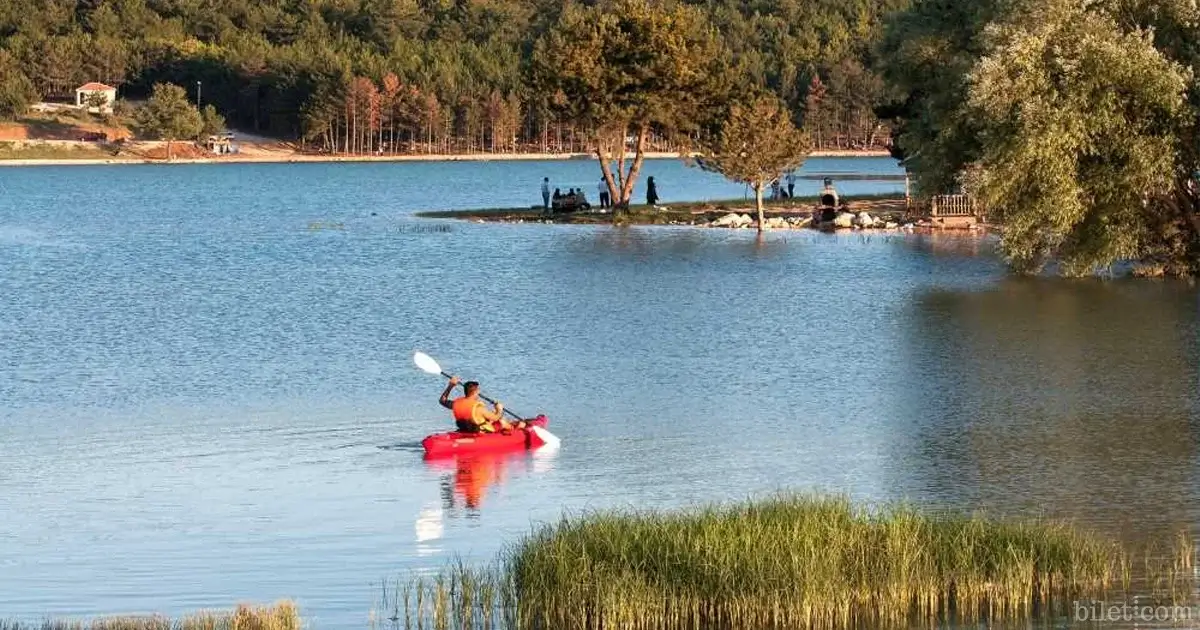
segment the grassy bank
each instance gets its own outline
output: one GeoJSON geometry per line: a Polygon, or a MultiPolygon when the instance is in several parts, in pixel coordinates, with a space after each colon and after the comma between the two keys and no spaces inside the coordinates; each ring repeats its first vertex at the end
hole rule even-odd
{"type": "MultiPolygon", "coordinates": [[[[713,201],[667,203],[654,207],[646,205],[632,205],[622,217],[623,222],[631,224],[666,224],[713,220],[729,212],[753,212],[754,199],[733,199],[713,201]]],[[[588,224],[609,224],[613,222],[613,215],[596,212],[581,212],[557,214],[552,217],[544,217],[540,206],[523,208],[501,208],[418,212],[415,216],[427,218],[446,218],[506,222],[551,220],[557,223],[588,224]]],[[[872,214],[904,214],[906,210],[903,196],[892,194],[874,195],[846,195],[840,199],[852,212],[866,211],[872,214]]],[[[811,212],[820,200],[814,196],[794,198],[765,202],[766,217],[785,216],[811,212]]]]}
{"type": "Polygon", "coordinates": [[[60,160],[64,159],[77,160],[97,160],[112,159],[115,155],[95,144],[87,143],[81,143],[61,144],[0,142],[0,160],[60,160]]]}
{"type": "MultiPolygon", "coordinates": [[[[1020,619],[1051,611],[1062,612],[1074,600],[1129,587],[1129,555],[1116,543],[1058,522],[1001,520],[954,513],[927,512],[899,505],[868,511],[840,498],[788,496],[763,501],[677,513],[608,512],[568,518],[538,531],[507,552],[496,567],[478,571],[460,565],[434,578],[398,584],[384,591],[377,618],[391,620],[399,628],[565,628],[847,628],[864,625],[896,627],[942,620],[1020,619]]],[[[1190,573],[1191,541],[1181,538],[1176,573],[1190,573]]]]}
{"type": "Polygon", "coordinates": [[[128,615],[100,617],[88,620],[50,620],[34,623],[28,623],[0,620],[0,630],[300,630],[302,624],[295,603],[284,600],[269,606],[240,605],[231,611],[207,611],[190,614],[174,619],[157,615],[128,615]]]}

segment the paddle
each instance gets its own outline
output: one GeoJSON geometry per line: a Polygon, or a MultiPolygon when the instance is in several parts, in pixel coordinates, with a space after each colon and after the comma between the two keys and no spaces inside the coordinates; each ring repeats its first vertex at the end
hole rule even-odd
{"type": "MultiPolygon", "coordinates": [[[[419,369],[431,374],[439,374],[448,379],[453,377],[441,369],[440,365],[433,358],[426,354],[418,351],[414,355],[414,362],[419,369]]],[[[540,438],[548,446],[557,446],[561,441],[546,429],[536,426],[527,426],[527,428],[540,438]]],[[[504,412],[521,421],[525,419],[505,407],[504,412]]],[[[495,401],[480,393],[479,397],[495,406],[495,401]]]]}

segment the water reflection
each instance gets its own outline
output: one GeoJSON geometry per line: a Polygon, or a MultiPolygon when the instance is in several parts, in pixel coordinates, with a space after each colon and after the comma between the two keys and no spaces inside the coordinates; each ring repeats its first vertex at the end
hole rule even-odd
{"type": "Polygon", "coordinates": [[[519,476],[530,474],[542,474],[552,469],[557,449],[548,447],[529,451],[522,451],[503,453],[485,453],[465,454],[450,458],[425,459],[427,467],[439,473],[439,481],[442,500],[439,513],[444,512],[450,518],[472,518],[477,517],[489,495],[494,495],[503,484],[519,476]]]}
{"type": "Polygon", "coordinates": [[[909,234],[904,240],[913,250],[934,256],[957,257],[974,257],[995,254],[998,241],[997,237],[978,232],[948,231],[930,231],[932,232],[909,234]]]}
{"type": "Polygon", "coordinates": [[[950,504],[979,506],[1005,512],[1042,513],[1076,520],[1132,543],[1160,541],[1197,519],[1196,457],[1197,377],[1196,290],[1177,283],[1009,280],[986,292],[926,292],[914,302],[905,347],[912,378],[899,392],[904,413],[915,426],[897,429],[896,443],[906,457],[896,458],[903,484],[950,504]]]}

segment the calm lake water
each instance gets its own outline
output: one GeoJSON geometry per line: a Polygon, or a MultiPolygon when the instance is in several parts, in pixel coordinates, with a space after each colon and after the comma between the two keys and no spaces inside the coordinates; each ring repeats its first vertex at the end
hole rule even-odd
{"type": "MultiPolygon", "coordinates": [[[[380,581],[463,557],[482,563],[534,526],[564,513],[613,506],[672,506],[757,496],[784,489],[839,491],[866,501],[909,499],[930,504],[1068,517],[1133,542],[1168,535],[1200,518],[1197,459],[1200,412],[1200,293],[1182,283],[1009,280],[986,242],[948,237],[776,232],[759,241],[751,231],[487,224],[414,219],[413,210],[535,204],[539,179],[583,187],[597,169],[587,161],[541,163],[215,165],[0,169],[0,617],[184,611],[292,596],[314,628],[364,628],[380,581]],[[422,461],[418,441],[451,423],[435,401],[444,383],[411,365],[420,348],[522,414],[546,413],[564,445],[554,453],[434,465],[422,461]]],[[[670,161],[649,165],[665,201],[737,196],[741,188],[670,161]]],[[[890,159],[813,160],[809,171],[897,172],[890,159]]],[[[841,192],[893,190],[903,182],[843,182],[841,192]]]]}

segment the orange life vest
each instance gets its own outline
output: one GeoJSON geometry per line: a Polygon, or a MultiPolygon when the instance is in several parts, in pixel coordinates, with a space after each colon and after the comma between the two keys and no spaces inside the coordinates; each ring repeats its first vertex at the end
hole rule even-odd
{"type": "Polygon", "coordinates": [[[475,398],[461,397],[454,400],[452,404],[452,410],[453,416],[456,421],[463,421],[475,424],[480,424],[481,420],[476,418],[475,409],[482,404],[475,398]]]}

